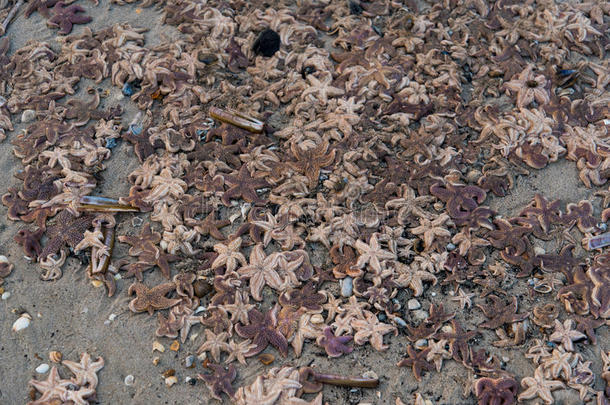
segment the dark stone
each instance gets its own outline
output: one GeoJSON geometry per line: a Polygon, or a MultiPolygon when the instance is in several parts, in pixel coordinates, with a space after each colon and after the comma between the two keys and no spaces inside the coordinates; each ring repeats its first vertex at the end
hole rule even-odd
{"type": "Polygon", "coordinates": [[[270,29],[267,29],[262,32],[254,43],[252,49],[256,54],[261,54],[266,57],[271,57],[279,50],[280,46],[280,37],[278,33],[270,29]]]}

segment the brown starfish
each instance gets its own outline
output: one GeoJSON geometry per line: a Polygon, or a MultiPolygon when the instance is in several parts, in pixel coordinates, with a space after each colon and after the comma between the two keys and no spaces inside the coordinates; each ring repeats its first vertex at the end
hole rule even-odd
{"type": "Polygon", "coordinates": [[[92,18],[88,16],[76,15],[86,11],[82,7],[75,5],[66,6],[64,2],[57,2],[52,9],[54,14],[47,22],[48,27],[60,28],[59,34],[65,35],[70,33],[74,24],[83,24],[92,21],[92,18]]]}
{"type": "Polygon", "coordinates": [[[91,227],[92,216],[88,215],[82,215],[78,217],[74,217],[69,211],[63,209],[54,219],[55,223],[48,227],[46,234],[48,239],[47,243],[38,257],[45,258],[51,254],[56,254],[65,244],[74,247],[81,241],[86,230],[91,227]]]}
{"type": "Polygon", "coordinates": [[[176,288],[175,283],[171,282],[158,285],[152,288],[149,288],[143,284],[135,281],[128,289],[128,295],[132,295],[135,291],[136,297],[129,304],[129,309],[136,313],[141,312],[148,311],[150,315],[153,315],[154,311],[157,310],[169,308],[181,302],[181,299],[170,299],[165,296],[176,288]]]}
{"type": "Polygon", "coordinates": [[[484,313],[489,320],[484,322],[479,325],[481,327],[492,329],[498,328],[507,323],[512,323],[521,321],[527,318],[529,315],[528,313],[522,314],[517,314],[517,298],[513,296],[511,303],[507,305],[502,299],[495,295],[489,295],[488,299],[492,300],[491,305],[477,305],[484,313]]]}
{"type": "Polygon", "coordinates": [[[318,184],[319,178],[319,173],[321,168],[329,165],[334,161],[336,152],[333,148],[328,154],[327,151],[329,146],[328,142],[324,142],[313,148],[304,150],[300,147],[293,143],[291,147],[292,152],[296,160],[289,163],[295,170],[305,175],[309,182],[309,187],[313,189],[318,184]]]}
{"type": "Polygon", "coordinates": [[[226,219],[220,220],[216,220],[216,211],[212,211],[205,219],[201,220],[194,220],[187,224],[195,227],[193,228],[203,236],[208,235],[218,240],[224,240],[227,238],[220,232],[220,228],[224,227],[230,224],[230,221],[226,219]]]}
{"type": "Polygon", "coordinates": [[[269,183],[262,178],[252,177],[246,165],[245,164],[241,166],[237,175],[230,174],[224,175],[225,183],[229,185],[229,189],[225,191],[222,197],[222,201],[226,206],[230,206],[230,200],[236,198],[241,197],[246,201],[252,203],[261,204],[265,202],[264,200],[259,197],[256,191],[258,189],[268,187],[269,183]]]}
{"type": "Polygon", "coordinates": [[[255,347],[248,352],[245,356],[253,356],[261,352],[270,344],[280,351],[283,356],[287,356],[288,344],[286,339],[281,333],[277,331],[278,320],[277,318],[280,307],[277,304],[264,315],[256,309],[252,309],[249,313],[250,325],[237,324],[235,327],[237,334],[246,339],[251,339],[255,347]]]}
{"type": "Polygon", "coordinates": [[[226,367],[218,364],[208,363],[206,367],[213,370],[213,374],[198,374],[197,377],[205,382],[208,386],[211,392],[212,397],[222,402],[221,394],[224,392],[230,397],[234,396],[236,391],[231,384],[235,379],[237,375],[237,371],[233,365],[226,367]]]}
{"type": "Polygon", "coordinates": [[[404,359],[397,363],[397,366],[404,367],[408,366],[412,367],[413,372],[417,381],[421,381],[422,376],[422,372],[428,371],[432,371],[435,369],[434,365],[426,360],[426,358],[431,349],[427,348],[421,351],[415,350],[411,344],[407,348],[407,353],[408,357],[404,359]]]}

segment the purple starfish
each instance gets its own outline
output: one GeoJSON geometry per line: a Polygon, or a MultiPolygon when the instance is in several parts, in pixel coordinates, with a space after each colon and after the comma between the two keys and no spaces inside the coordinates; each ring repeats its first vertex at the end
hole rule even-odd
{"type": "Polygon", "coordinates": [[[75,5],[66,6],[64,2],[59,2],[52,8],[54,15],[46,22],[49,27],[60,28],[59,34],[65,35],[70,33],[74,24],[82,24],[90,22],[93,19],[89,16],[81,15],[76,14],[80,12],[85,12],[85,9],[79,6],[75,5]]]}
{"type": "Polygon", "coordinates": [[[329,357],[339,357],[344,354],[348,354],[352,352],[353,348],[346,345],[349,342],[354,338],[351,336],[335,336],[333,332],[331,327],[326,327],[324,331],[324,335],[319,337],[317,343],[324,348],[329,357]]]}

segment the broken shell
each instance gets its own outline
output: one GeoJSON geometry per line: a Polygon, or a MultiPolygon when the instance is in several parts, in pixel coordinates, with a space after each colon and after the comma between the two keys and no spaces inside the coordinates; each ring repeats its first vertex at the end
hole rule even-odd
{"type": "Polygon", "coordinates": [[[28,327],[32,318],[29,314],[25,313],[23,313],[14,323],[12,327],[13,332],[17,332],[28,327]]]}
{"type": "Polygon", "coordinates": [[[124,380],[124,384],[128,386],[132,386],[134,384],[135,378],[134,376],[130,374],[131,375],[127,375],[124,380]]]}
{"type": "Polygon", "coordinates": [[[62,353],[58,351],[51,351],[49,354],[49,358],[52,362],[57,363],[61,362],[62,358],[62,353]]]}
{"type": "Polygon", "coordinates": [[[49,369],[50,367],[48,364],[44,363],[43,363],[39,365],[35,370],[37,373],[42,374],[46,373],[49,369]]]}
{"type": "Polygon", "coordinates": [[[421,308],[421,304],[418,300],[413,298],[414,299],[410,299],[407,303],[407,308],[410,310],[416,310],[421,308]]]}
{"type": "Polygon", "coordinates": [[[262,364],[267,365],[271,364],[275,359],[274,355],[273,355],[269,353],[264,353],[257,357],[262,364]]]}
{"type": "Polygon", "coordinates": [[[26,109],[28,110],[24,110],[21,117],[21,122],[23,123],[27,123],[33,121],[35,118],[35,111],[30,109],[26,109]]]}
{"type": "Polygon", "coordinates": [[[190,368],[194,367],[196,358],[194,355],[190,355],[186,357],[185,362],[185,366],[186,368],[190,368]]]}
{"type": "Polygon", "coordinates": [[[152,362],[155,366],[159,364],[160,360],[161,359],[157,356],[155,357],[154,357],[152,362]]]}
{"type": "Polygon", "coordinates": [[[210,283],[203,279],[198,279],[193,283],[194,293],[196,297],[201,298],[207,295],[213,291],[213,287],[210,283]]]}
{"type": "Polygon", "coordinates": [[[98,288],[104,285],[102,281],[94,279],[94,280],[91,281],[91,284],[96,288],[98,288]]]}
{"type": "Polygon", "coordinates": [[[178,382],[178,380],[176,376],[171,376],[166,378],[165,379],[165,383],[167,387],[171,387],[172,386],[178,382]]]}
{"type": "Polygon", "coordinates": [[[153,343],[153,346],[152,351],[158,351],[162,353],[165,351],[165,347],[159,342],[155,340],[153,343]]]}
{"type": "Polygon", "coordinates": [[[174,351],[178,351],[180,348],[180,343],[176,340],[175,340],[171,343],[170,348],[170,350],[174,351]]]}
{"type": "Polygon", "coordinates": [[[167,378],[175,375],[175,369],[168,369],[162,374],[164,378],[167,378]]]}

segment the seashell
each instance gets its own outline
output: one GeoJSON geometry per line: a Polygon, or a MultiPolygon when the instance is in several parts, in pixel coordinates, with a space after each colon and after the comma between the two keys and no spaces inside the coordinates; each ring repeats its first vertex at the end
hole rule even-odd
{"type": "Polygon", "coordinates": [[[351,296],[353,292],[353,281],[352,277],[348,276],[341,280],[340,279],[341,291],[341,295],[346,298],[351,296]]]}
{"type": "Polygon", "coordinates": [[[127,375],[124,380],[124,384],[128,386],[132,386],[134,384],[135,378],[134,376],[130,374],[131,375],[127,375]]]}
{"type": "Polygon", "coordinates": [[[159,364],[160,360],[161,359],[157,356],[155,357],[154,357],[152,361],[153,365],[157,366],[159,364]]]}
{"type": "Polygon", "coordinates": [[[194,355],[190,355],[186,357],[185,362],[185,366],[186,368],[190,368],[194,367],[196,358],[194,355]]]}
{"type": "Polygon", "coordinates": [[[176,376],[171,376],[166,378],[165,379],[165,383],[167,387],[171,387],[172,386],[178,382],[178,380],[176,376]]]}
{"type": "Polygon", "coordinates": [[[1,296],[0,296],[2,300],[7,300],[11,295],[11,293],[9,292],[3,292],[1,296]]]}
{"type": "Polygon", "coordinates": [[[41,363],[35,370],[36,372],[40,374],[45,374],[50,368],[51,367],[47,364],[45,363],[41,363]]]}
{"type": "Polygon", "coordinates": [[[28,327],[32,318],[29,314],[25,313],[23,313],[14,323],[12,327],[13,332],[17,332],[28,327]]]}
{"type": "Polygon", "coordinates": [[[158,351],[162,353],[165,351],[165,347],[159,342],[155,340],[153,343],[153,346],[152,351],[158,351]]]}
{"type": "Polygon", "coordinates": [[[98,288],[104,285],[102,281],[94,279],[94,280],[91,281],[91,284],[96,288],[98,288]]]}
{"type": "Polygon", "coordinates": [[[24,123],[28,123],[34,120],[35,118],[35,111],[30,109],[26,109],[28,110],[24,110],[21,117],[21,122],[24,123]]]}
{"type": "Polygon", "coordinates": [[[168,369],[164,372],[163,372],[162,376],[165,378],[167,378],[175,375],[175,369],[170,369],[172,368],[168,369]]]}
{"type": "Polygon", "coordinates": [[[275,356],[272,354],[268,353],[264,353],[260,355],[259,354],[258,358],[261,363],[265,365],[267,365],[271,364],[275,360],[275,356]]]}
{"type": "Polygon", "coordinates": [[[51,351],[49,354],[49,358],[52,362],[57,363],[61,362],[62,358],[63,357],[61,352],[57,351],[51,351]]]}

